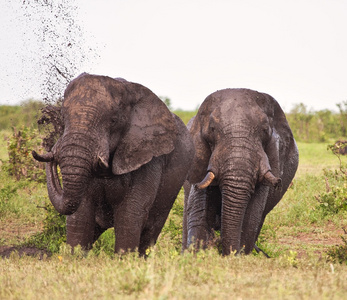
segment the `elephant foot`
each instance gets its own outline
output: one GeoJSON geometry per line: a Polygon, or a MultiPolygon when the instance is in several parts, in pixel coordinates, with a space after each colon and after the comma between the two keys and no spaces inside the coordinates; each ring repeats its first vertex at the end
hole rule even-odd
{"type": "Polygon", "coordinates": [[[260,249],[255,243],[254,248],[258,254],[259,253],[262,252],[263,253],[265,257],[270,258],[271,258],[268,254],[261,249],[260,249]]]}

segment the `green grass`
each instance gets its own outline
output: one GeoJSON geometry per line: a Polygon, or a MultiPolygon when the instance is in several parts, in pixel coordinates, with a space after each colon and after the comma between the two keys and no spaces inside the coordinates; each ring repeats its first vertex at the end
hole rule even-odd
{"type": "Polygon", "coordinates": [[[1,161],[7,161],[8,159],[7,142],[6,138],[10,136],[11,132],[10,130],[4,130],[0,131],[0,166],[2,165],[1,161]]]}
{"type": "MultiPolygon", "coordinates": [[[[140,258],[135,254],[130,254],[120,257],[108,254],[113,247],[113,231],[109,230],[95,246],[95,250],[88,253],[78,250],[71,256],[69,248],[64,244],[57,253],[50,257],[21,257],[16,253],[5,259],[0,259],[0,299],[96,299],[249,299],[344,299],[347,292],[347,263],[340,264],[327,260],[327,250],[337,244],[342,244],[343,227],[347,227],[347,214],[344,210],[335,215],[324,215],[318,207],[319,203],[315,197],[326,190],[323,168],[334,169],[339,167],[339,160],[326,149],[327,144],[312,144],[298,143],[300,154],[299,170],[293,184],[277,207],[268,215],[261,234],[260,244],[273,258],[267,259],[262,255],[221,257],[214,248],[196,254],[188,253],[180,255],[181,226],[181,213],[183,202],[183,192],[178,197],[156,246],[152,248],[147,260],[140,258]]],[[[46,185],[23,181],[16,182],[4,172],[0,171],[0,249],[9,246],[22,244],[36,233],[42,231],[46,211],[40,207],[48,203],[46,185]]],[[[6,151],[3,151],[4,144],[0,137],[0,159],[6,159],[6,151]]]]}
{"type": "MultiPolygon", "coordinates": [[[[335,155],[329,150],[327,150],[328,143],[308,143],[298,142],[299,154],[299,167],[296,175],[296,179],[305,174],[310,174],[314,176],[323,174],[323,168],[332,169],[339,169],[339,161],[335,155]]],[[[342,161],[347,164],[347,156],[341,156],[342,161]]]]}

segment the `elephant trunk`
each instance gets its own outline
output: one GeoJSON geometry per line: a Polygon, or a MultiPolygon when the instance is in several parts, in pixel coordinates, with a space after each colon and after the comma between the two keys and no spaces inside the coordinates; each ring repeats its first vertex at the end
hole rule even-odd
{"type": "Polygon", "coordinates": [[[217,156],[210,161],[209,169],[216,175],[216,182],[219,186],[222,198],[221,215],[221,238],[223,255],[229,255],[231,251],[240,252],[242,248],[241,241],[242,228],[247,206],[250,201],[255,189],[258,180],[259,164],[259,156],[254,150],[240,153],[238,147],[234,147],[234,151],[230,153],[228,157],[224,159],[223,164],[217,162],[217,156]]]}
{"type": "Polygon", "coordinates": [[[235,251],[238,253],[241,249],[241,239],[242,225],[248,202],[250,201],[252,188],[253,183],[250,178],[245,178],[244,174],[241,176],[232,171],[231,174],[223,179],[220,183],[220,187],[222,196],[221,227],[222,249],[223,255],[229,255],[231,251],[235,251]]]}
{"type": "MultiPolygon", "coordinates": [[[[234,147],[232,152],[219,169],[219,184],[222,196],[221,228],[222,246],[223,255],[229,255],[231,250],[238,252],[242,249],[241,238],[244,219],[248,205],[255,190],[256,184],[260,183],[265,184],[269,184],[276,188],[281,188],[281,179],[273,175],[267,155],[263,149],[257,151],[245,143],[242,147],[234,147]]],[[[214,162],[210,162],[211,166],[210,168],[212,171],[214,162]]]]}
{"type": "Polygon", "coordinates": [[[69,215],[76,212],[83,199],[86,192],[86,188],[91,177],[92,165],[92,161],[90,151],[84,147],[82,142],[75,142],[72,144],[63,144],[61,148],[61,154],[59,157],[59,164],[61,171],[63,188],[62,188],[59,180],[57,167],[58,163],[57,160],[47,163],[46,167],[47,185],[49,197],[53,205],[60,214],[69,215]]]}

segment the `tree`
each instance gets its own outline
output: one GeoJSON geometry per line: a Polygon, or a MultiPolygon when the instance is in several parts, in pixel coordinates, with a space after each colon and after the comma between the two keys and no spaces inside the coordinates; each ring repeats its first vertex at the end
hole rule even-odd
{"type": "Polygon", "coordinates": [[[292,131],[296,133],[296,135],[303,137],[304,140],[307,141],[310,139],[309,125],[314,115],[312,111],[308,111],[306,105],[302,104],[304,103],[299,103],[294,106],[294,107],[290,112],[292,119],[291,125],[292,131]]]}
{"type": "Polygon", "coordinates": [[[170,111],[172,110],[171,101],[171,99],[165,96],[160,96],[159,98],[164,102],[170,111]]]}
{"type": "Polygon", "coordinates": [[[340,114],[340,119],[341,133],[345,138],[347,131],[347,101],[343,101],[342,103],[337,104],[337,106],[339,110],[340,114]]]}

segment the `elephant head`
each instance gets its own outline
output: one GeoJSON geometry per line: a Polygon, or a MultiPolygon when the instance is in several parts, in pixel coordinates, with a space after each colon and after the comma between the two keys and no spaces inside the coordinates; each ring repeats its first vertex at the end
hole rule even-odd
{"type": "MultiPolygon", "coordinates": [[[[254,226],[261,226],[261,217],[265,209],[267,196],[270,189],[277,190],[281,194],[281,188],[286,189],[287,179],[282,185],[283,165],[294,140],[284,114],[277,102],[269,95],[246,89],[224,89],[216,92],[207,97],[199,109],[190,129],[195,146],[196,153],[191,170],[188,175],[188,180],[193,186],[189,201],[202,201],[203,197],[198,196],[201,190],[215,186],[219,187],[221,200],[221,234],[223,254],[227,255],[232,250],[240,251],[243,245],[241,236],[244,229],[247,210],[257,189],[263,185],[262,196],[257,198],[259,208],[258,219],[254,226]]],[[[197,231],[198,227],[191,226],[188,230],[188,240],[202,236],[197,231]]],[[[200,222],[193,211],[189,222],[194,225],[200,222]]],[[[198,203],[192,205],[198,207],[198,203]]]]}
{"type": "Polygon", "coordinates": [[[67,215],[75,213],[85,196],[86,188],[92,177],[120,175],[131,172],[139,168],[156,157],[170,153],[174,148],[174,142],[177,136],[177,131],[174,120],[163,102],[148,89],[139,84],[127,82],[123,79],[114,79],[104,76],[96,76],[83,73],[69,84],[65,92],[61,110],[64,127],[64,132],[50,152],[43,155],[33,152],[34,159],[47,162],[46,166],[47,182],[49,196],[52,203],[59,213],[67,215]],[[62,188],[57,173],[57,165],[59,165],[62,177],[62,188]]]}

